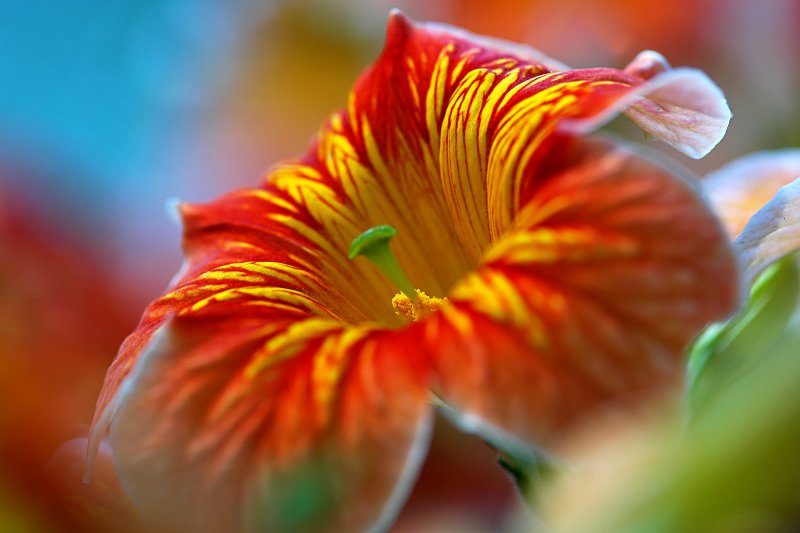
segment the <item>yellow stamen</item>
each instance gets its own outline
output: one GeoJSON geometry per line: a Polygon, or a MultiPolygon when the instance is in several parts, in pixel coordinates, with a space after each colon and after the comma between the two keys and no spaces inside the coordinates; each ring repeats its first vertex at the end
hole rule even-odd
{"type": "Polygon", "coordinates": [[[420,321],[425,319],[440,308],[447,300],[446,298],[432,297],[420,290],[416,289],[417,297],[412,300],[404,292],[397,293],[393,298],[391,302],[396,315],[403,317],[412,322],[420,321]]]}

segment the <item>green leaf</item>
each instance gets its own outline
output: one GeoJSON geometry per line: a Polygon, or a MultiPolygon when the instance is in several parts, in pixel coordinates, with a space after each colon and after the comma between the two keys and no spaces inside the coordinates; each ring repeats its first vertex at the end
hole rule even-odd
{"type": "Polygon", "coordinates": [[[705,408],[718,393],[752,370],[763,354],[768,353],[780,339],[798,309],[798,298],[800,294],[800,273],[798,269],[798,254],[790,254],[773,264],[762,273],[752,287],[749,301],[742,311],[725,323],[712,325],[701,335],[689,351],[688,373],[689,391],[689,406],[692,411],[705,408]]]}

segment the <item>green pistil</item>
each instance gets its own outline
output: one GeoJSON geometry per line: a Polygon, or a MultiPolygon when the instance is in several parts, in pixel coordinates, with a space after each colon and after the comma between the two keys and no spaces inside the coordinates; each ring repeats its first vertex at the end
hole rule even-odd
{"type": "Polygon", "coordinates": [[[348,255],[351,260],[358,256],[363,256],[368,259],[412,301],[417,298],[417,292],[398,263],[395,255],[389,243],[392,238],[397,235],[397,230],[389,225],[380,225],[367,230],[352,241],[348,255]]]}

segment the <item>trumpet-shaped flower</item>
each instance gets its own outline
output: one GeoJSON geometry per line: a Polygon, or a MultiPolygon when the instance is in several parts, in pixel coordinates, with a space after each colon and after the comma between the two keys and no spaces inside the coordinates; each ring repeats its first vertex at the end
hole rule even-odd
{"type": "Polygon", "coordinates": [[[708,322],[728,315],[736,301],[736,268],[724,231],[687,180],[619,145],[586,134],[622,110],[649,133],[696,157],[705,154],[723,136],[730,114],[718,88],[697,70],[672,68],[656,53],[642,53],[628,68],[572,70],[532,50],[438,25],[415,24],[394,12],[383,53],[352,89],[346,108],[328,119],[303,159],[274,169],[259,187],[235,191],[207,205],[181,205],[187,262],[167,293],[153,303],[110,367],[99,402],[92,437],[95,448],[107,436],[124,489],[146,519],[162,527],[209,531],[354,531],[385,526],[403,502],[424,455],[432,418],[431,392],[467,431],[485,431],[520,446],[545,446],[556,434],[600,406],[630,402],[680,376],[683,346],[708,322]],[[373,255],[401,285],[401,293],[368,261],[347,253],[373,255]],[[409,283],[393,262],[385,240],[396,232],[392,247],[409,283]]]}

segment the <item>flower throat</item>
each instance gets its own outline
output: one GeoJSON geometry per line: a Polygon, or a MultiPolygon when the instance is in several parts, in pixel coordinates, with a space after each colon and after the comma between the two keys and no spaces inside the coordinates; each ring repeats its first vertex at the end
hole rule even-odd
{"type": "Polygon", "coordinates": [[[447,300],[443,298],[429,296],[424,292],[414,287],[403,270],[400,266],[390,245],[391,239],[397,235],[397,230],[389,225],[379,225],[367,230],[352,241],[348,256],[352,260],[359,256],[363,256],[374,264],[400,291],[393,297],[391,302],[395,313],[411,322],[423,320],[441,307],[447,300]]]}

